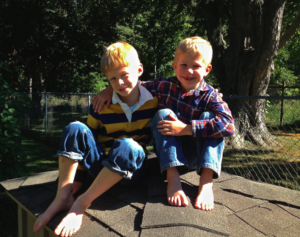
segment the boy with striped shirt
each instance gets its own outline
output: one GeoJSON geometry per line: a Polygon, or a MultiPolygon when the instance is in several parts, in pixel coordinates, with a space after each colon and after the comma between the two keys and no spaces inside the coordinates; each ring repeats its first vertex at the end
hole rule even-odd
{"type": "Polygon", "coordinates": [[[131,180],[138,180],[142,172],[136,172],[141,169],[145,156],[145,146],[151,139],[150,123],[157,110],[158,101],[157,97],[153,97],[138,81],[139,76],[144,72],[136,51],[131,45],[123,42],[118,42],[107,47],[102,58],[101,67],[113,89],[112,104],[99,113],[95,113],[91,104],[87,122],[87,126],[79,122],[70,123],[64,130],[57,154],[59,158],[59,182],[56,197],[45,212],[39,216],[33,227],[35,232],[39,231],[44,225],[48,223],[55,214],[63,210],[69,210],[67,215],[55,229],[55,235],[70,236],[79,230],[81,224],[84,211],[88,208],[92,201],[124,178],[131,180]],[[86,171],[96,178],[87,191],[74,200],[73,196],[80,188],[86,171]]]}

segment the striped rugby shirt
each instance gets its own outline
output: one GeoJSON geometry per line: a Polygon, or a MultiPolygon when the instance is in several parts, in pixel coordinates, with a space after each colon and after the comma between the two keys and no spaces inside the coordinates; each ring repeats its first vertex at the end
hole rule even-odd
{"type": "Polygon", "coordinates": [[[143,87],[138,83],[140,90],[140,98],[132,113],[127,104],[123,103],[118,97],[116,92],[113,92],[112,103],[109,108],[103,107],[100,113],[95,113],[92,107],[88,116],[87,123],[88,126],[99,143],[105,155],[107,155],[114,141],[123,138],[131,138],[137,142],[142,146],[145,147],[152,137],[150,126],[151,121],[157,110],[158,98],[153,96],[143,87]]]}
{"type": "MultiPolygon", "coordinates": [[[[158,98],[152,96],[150,92],[143,87],[142,87],[138,81],[138,85],[140,90],[140,97],[132,112],[126,103],[122,102],[115,91],[113,92],[112,103],[107,109],[104,105],[100,113],[95,113],[92,105],[90,106],[87,124],[94,136],[95,140],[97,140],[105,155],[107,155],[115,140],[126,138],[131,138],[137,142],[146,150],[146,144],[150,142],[152,135],[150,128],[150,124],[157,110],[158,102],[158,98]]],[[[83,182],[87,173],[86,168],[82,165],[78,165],[77,172],[76,171],[75,181],[83,182]]]]}

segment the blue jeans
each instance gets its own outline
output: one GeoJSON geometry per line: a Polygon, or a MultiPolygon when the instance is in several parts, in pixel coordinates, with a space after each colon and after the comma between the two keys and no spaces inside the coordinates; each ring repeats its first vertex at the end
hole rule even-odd
{"type": "MultiPolygon", "coordinates": [[[[168,168],[176,166],[186,166],[190,169],[196,170],[196,171],[200,176],[203,168],[209,168],[214,171],[213,178],[218,178],[220,175],[224,146],[224,138],[208,138],[188,136],[169,136],[163,135],[158,131],[157,126],[158,122],[162,120],[171,120],[168,115],[171,114],[177,118],[176,114],[171,109],[162,109],[157,112],[154,117],[150,126],[155,139],[156,151],[160,164],[161,173],[168,168]]],[[[208,111],[201,114],[199,120],[209,119],[214,117],[214,113],[208,111]]]]}
{"type": "Polygon", "coordinates": [[[97,176],[104,166],[114,172],[127,179],[140,179],[140,177],[133,176],[133,173],[137,173],[141,175],[144,172],[135,172],[143,166],[143,162],[145,158],[145,153],[142,147],[137,142],[130,138],[124,138],[121,140],[116,140],[107,155],[104,154],[99,144],[95,139],[90,129],[84,124],[80,122],[72,122],[64,129],[57,155],[66,157],[74,160],[85,166],[88,171],[93,177],[97,176]]]}

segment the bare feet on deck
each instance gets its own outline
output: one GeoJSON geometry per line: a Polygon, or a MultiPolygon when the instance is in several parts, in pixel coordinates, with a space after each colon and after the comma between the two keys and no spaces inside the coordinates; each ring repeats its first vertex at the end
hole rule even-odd
{"type": "Polygon", "coordinates": [[[213,182],[212,178],[213,174],[213,171],[209,169],[206,169],[207,172],[203,171],[205,170],[203,168],[202,174],[200,178],[198,191],[198,195],[195,202],[195,208],[203,210],[208,211],[212,210],[214,207],[214,198],[213,191],[212,186],[213,188],[213,182]]]}
{"type": "Polygon", "coordinates": [[[68,197],[64,198],[62,198],[58,196],[56,196],[52,203],[50,205],[45,212],[38,217],[33,227],[34,232],[36,232],[38,231],[52,219],[58,212],[70,209],[74,202],[74,199],[72,195],[70,194],[68,197]]]}
{"type": "Polygon", "coordinates": [[[82,221],[84,211],[88,208],[90,204],[85,202],[84,200],[85,200],[81,195],[74,203],[66,217],[59,224],[54,231],[55,235],[66,236],[71,236],[77,232],[80,228],[82,221]]]}
{"type": "Polygon", "coordinates": [[[176,167],[172,167],[167,169],[167,181],[168,179],[167,192],[168,202],[170,205],[177,206],[186,206],[188,205],[188,201],[186,196],[182,189],[179,174],[176,167]]]}

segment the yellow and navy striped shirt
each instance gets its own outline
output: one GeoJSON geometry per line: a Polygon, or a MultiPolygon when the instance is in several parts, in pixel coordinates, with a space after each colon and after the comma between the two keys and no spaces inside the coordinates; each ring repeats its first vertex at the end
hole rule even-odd
{"type": "MultiPolygon", "coordinates": [[[[152,136],[150,128],[150,124],[157,110],[158,102],[158,98],[152,96],[150,92],[138,83],[140,91],[140,97],[132,113],[127,104],[122,103],[117,94],[113,91],[112,103],[109,108],[103,107],[99,113],[95,113],[92,105],[90,106],[87,124],[96,139],[100,145],[105,155],[107,155],[111,147],[116,140],[124,138],[131,138],[145,148],[147,143],[151,140],[152,136]]],[[[82,182],[86,174],[86,168],[82,165],[78,165],[75,180],[76,181],[82,182]]]]}
{"type": "Polygon", "coordinates": [[[152,94],[138,82],[137,85],[139,89],[140,93],[139,99],[135,105],[133,110],[130,109],[127,104],[123,103],[120,99],[117,93],[113,90],[112,103],[109,108],[103,107],[100,113],[95,113],[93,109],[91,109],[88,117],[87,123],[95,138],[99,143],[105,155],[107,155],[114,141],[124,138],[131,138],[145,148],[146,144],[151,140],[152,134],[150,130],[150,123],[157,110],[158,102],[158,98],[152,96],[152,94]]]}
{"type": "Polygon", "coordinates": [[[145,147],[147,143],[151,140],[152,134],[150,129],[150,125],[151,121],[157,110],[158,99],[159,98],[155,97],[147,101],[136,110],[133,111],[130,123],[125,113],[120,104],[111,104],[109,108],[103,107],[100,113],[95,113],[91,108],[88,117],[87,124],[91,130],[104,152],[107,155],[109,151],[115,140],[118,140],[124,138],[131,138],[137,142],[142,146],[145,147]]]}

